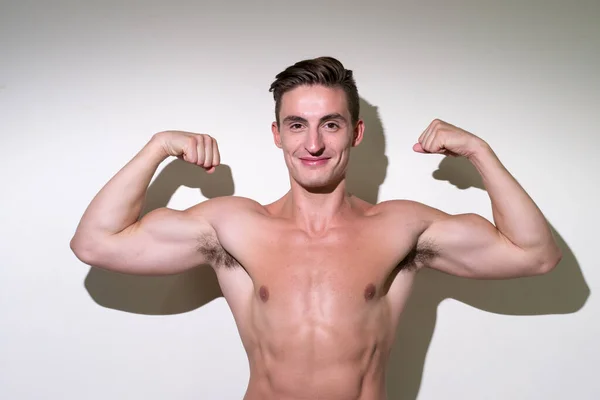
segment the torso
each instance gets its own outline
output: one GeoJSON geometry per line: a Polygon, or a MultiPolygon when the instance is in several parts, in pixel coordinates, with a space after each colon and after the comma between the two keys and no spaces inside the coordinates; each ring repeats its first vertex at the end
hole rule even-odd
{"type": "Polygon", "coordinates": [[[307,234],[278,214],[276,204],[262,208],[250,207],[248,211],[223,219],[216,230],[221,248],[211,250],[213,264],[224,295],[232,311],[250,362],[250,379],[245,399],[357,399],[380,400],[385,398],[385,369],[400,315],[408,297],[417,268],[412,261],[416,242],[424,227],[407,205],[405,216],[396,213],[391,218],[383,206],[371,206],[354,198],[352,211],[343,223],[318,236],[307,234]]]}

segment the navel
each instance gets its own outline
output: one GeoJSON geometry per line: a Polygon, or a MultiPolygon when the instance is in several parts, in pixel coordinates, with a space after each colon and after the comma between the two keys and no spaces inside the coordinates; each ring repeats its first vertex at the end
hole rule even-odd
{"type": "Polygon", "coordinates": [[[371,283],[366,286],[364,293],[365,300],[369,300],[373,299],[376,293],[376,289],[375,285],[371,283]]]}
{"type": "Polygon", "coordinates": [[[269,299],[269,293],[268,289],[264,286],[261,286],[259,290],[259,296],[262,301],[265,302],[269,299]]]}

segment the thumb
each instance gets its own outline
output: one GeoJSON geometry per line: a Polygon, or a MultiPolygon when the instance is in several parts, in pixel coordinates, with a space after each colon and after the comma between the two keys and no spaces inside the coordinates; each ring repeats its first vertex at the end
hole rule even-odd
{"type": "Polygon", "coordinates": [[[426,152],[423,148],[420,143],[417,143],[413,145],[413,149],[415,152],[422,153],[426,153],[426,152]]]}

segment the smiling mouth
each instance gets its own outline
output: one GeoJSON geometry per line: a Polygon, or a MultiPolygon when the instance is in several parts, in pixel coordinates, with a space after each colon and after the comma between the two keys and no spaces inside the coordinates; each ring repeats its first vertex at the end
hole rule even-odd
{"type": "Polygon", "coordinates": [[[324,164],[330,159],[328,158],[324,158],[320,157],[322,158],[300,158],[302,164],[309,166],[319,166],[324,164]]]}

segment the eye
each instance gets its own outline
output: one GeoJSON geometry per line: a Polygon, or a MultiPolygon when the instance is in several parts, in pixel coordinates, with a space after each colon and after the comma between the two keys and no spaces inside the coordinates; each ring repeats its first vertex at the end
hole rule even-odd
{"type": "Polygon", "coordinates": [[[338,124],[334,122],[329,122],[324,125],[326,129],[332,130],[336,130],[340,128],[338,124]]]}
{"type": "Polygon", "coordinates": [[[290,129],[293,130],[298,130],[302,128],[302,124],[298,123],[294,123],[290,125],[290,129]]]}

